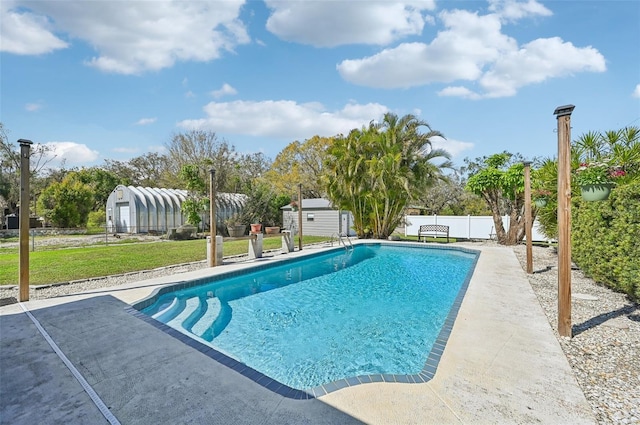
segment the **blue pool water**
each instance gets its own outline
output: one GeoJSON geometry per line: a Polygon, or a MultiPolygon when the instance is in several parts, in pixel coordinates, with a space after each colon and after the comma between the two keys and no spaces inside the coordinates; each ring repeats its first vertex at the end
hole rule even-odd
{"type": "Polygon", "coordinates": [[[355,376],[378,374],[412,375],[420,373],[463,284],[470,278],[477,254],[448,249],[434,249],[411,246],[381,245],[357,245],[353,251],[338,250],[304,259],[162,295],[143,312],[168,325],[189,334],[258,371],[292,388],[304,389],[355,376]]]}

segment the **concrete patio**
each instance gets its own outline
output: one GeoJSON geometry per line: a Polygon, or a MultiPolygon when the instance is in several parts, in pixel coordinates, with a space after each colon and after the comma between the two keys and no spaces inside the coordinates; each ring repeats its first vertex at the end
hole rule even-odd
{"type": "MultiPolygon", "coordinates": [[[[470,423],[596,423],[591,410],[512,250],[508,248],[469,246],[482,252],[435,376],[430,382],[419,384],[373,383],[344,388],[316,399],[297,400],[281,396],[129,313],[126,308],[163,285],[236,269],[251,267],[249,262],[165,277],[73,296],[55,298],[0,307],[0,423],[14,424],[77,423],[107,423],[110,415],[122,424],[196,423],[201,424],[337,424],[358,423],[381,424],[470,423]],[[69,369],[55,352],[22,307],[29,311],[108,408],[105,416],[69,369]]],[[[315,249],[288,255],[303,255],[315,249]]]]}

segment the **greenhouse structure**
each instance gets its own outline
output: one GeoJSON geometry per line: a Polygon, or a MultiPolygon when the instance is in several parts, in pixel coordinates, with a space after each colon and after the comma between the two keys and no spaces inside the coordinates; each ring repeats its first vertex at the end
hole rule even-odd
{"type": "MultiPolygon", "coordinates": [[[[187,199],[187,190],[118,185],[109,196],[106,205],[107,226],[110,232],[119,233],[163,233],[172,228],[176,228],[187,223],[181,208],[182,202],[187,199]]],[[[232,193],[216,193],[216,218],[217,226],[221,226],[225,220],[235,214],[240,214],[247,199],[247,195],[232,193]]],[[[201,224],[206,229],[209,225],[209,211],[203,211],[201,224]]]]}

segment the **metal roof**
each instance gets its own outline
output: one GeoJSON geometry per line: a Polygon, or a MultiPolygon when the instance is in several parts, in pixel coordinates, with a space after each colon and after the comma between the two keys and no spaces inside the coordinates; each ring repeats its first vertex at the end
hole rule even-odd
{"type": "MultiPolygon", "coordinates": [[[[331,204],[330,200],[323,198],[313,198],[309,199],[302,199],[302,209],[335,209],[331,204]]],[[[287,211],[292,209],[291,205],[287,205],[280,208],[287,211]]]]}

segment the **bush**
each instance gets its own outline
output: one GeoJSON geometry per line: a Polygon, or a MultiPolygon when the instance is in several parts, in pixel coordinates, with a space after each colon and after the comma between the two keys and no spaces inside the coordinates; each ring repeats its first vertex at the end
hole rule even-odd
{"type": "Polygon", "coordinates": [[[92,228],[100,228],[103,232],[106,224],[106,214],[104,210],[100,210],[98,211],[93,211],[88,214],[87,227],[92,228]]]}
{"type": "Polygon", "coordinates": [[[586,202],[576,198],[572,208],[572,259],[587,275],[613,289],[627,294],[631,299],[640,300],[640,182],[633,182],[627,185],[617,187],[611,194],[608,201],[586,202]]]}

